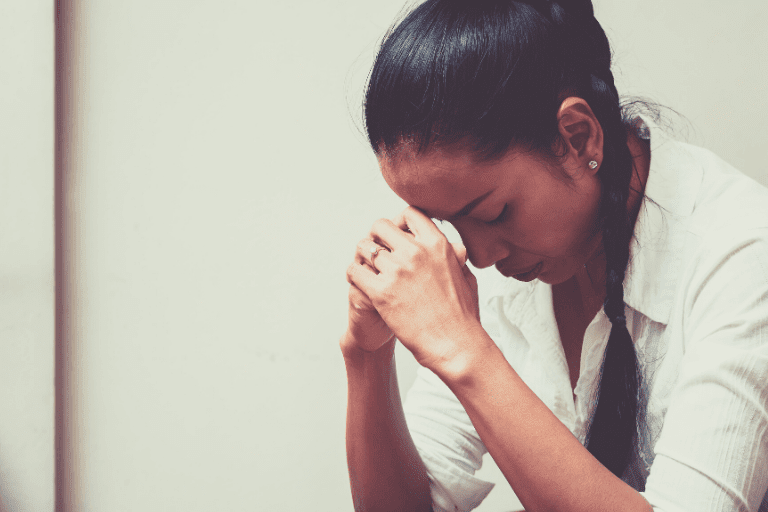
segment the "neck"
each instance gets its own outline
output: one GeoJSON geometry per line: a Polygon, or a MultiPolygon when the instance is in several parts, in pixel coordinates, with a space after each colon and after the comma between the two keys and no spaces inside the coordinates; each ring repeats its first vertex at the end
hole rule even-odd
{"type": "MultiPolygon", "coordinates": [[[[594,316],[601,308],[606,296],[605,284],[606,270],[606,262],[604,250],[600,241],[592,255],[583,268],[576,273],[573,278],[573,285],[578,286],[578,292],[582,299],[585,311],[594,316]]],[[[646,142],[634,135],[631,131],[628,137],[628,146],[633,157],[634,164],[627,207],[630,215],[630,222],[633,228],[639,212],[650,168],[650,151],[646,142]]]]}
{"type": "Polygon", "coordinates": [[[606,265],[605,254],[600,243],[596,252],[584,266],[575,274],[572,280],[572,286],[576,287],[576,292],[581,299],[584,311],[588,318],[592,318],[599,311],[602,306],[606,296],[605,283],[606,265]]]}

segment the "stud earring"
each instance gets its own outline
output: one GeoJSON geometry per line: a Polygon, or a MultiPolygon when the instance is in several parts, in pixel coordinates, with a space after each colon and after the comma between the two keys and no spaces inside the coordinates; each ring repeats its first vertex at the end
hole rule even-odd
{"type": "Polygon", "coordinates": [[[597,168],[598,166],[598,165],[597,161],[593,160],[591,160],[588,164],[589,168],[593,170],[597,168]]]}

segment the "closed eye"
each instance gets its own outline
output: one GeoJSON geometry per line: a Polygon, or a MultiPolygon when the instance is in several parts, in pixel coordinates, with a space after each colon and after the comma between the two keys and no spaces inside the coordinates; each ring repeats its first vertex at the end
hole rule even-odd
{"type": "Polygon", "coordinates": [[[488,222],[489,225],[496,225],[501,224],[505,220],[507,215],[506,214],[508,210],[508,204],[505,204],[501,212],[497,217],[497,218],[493,220],[488,222]]]}

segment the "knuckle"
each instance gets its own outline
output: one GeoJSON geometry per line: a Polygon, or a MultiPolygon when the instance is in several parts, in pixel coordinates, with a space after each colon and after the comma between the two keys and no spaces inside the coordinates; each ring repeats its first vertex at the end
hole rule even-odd
{"type": "Polygon", "coordinates": [[[379,307],[385,307],[392,303],[392,294],[386,286],[381,289],[377,290],[375,301],[372,296],[371,300],[379,307]]]}
{"type": "Polygon", "coordinates": [[[418,244],[412,242],[410,243],[403,244],[400,246],[398,246],[396,253],[399,257],[406,260],[411,259],[418,253],[419,248],[418,244]]]}
{"type": "Polygon", "coordinates": [[[405,266],[399,265],[393,269],[389,274],[392,276],[388,279],[395,280],[402,279],[407,277],[409,273],[408,268],[410,266],[405,266]]]}
{"type": "Polygon", "coordinates": [[[409,258],[409,260],[413,260],[420,261],[427,255],[429,251],[421,244],[413,244],[409,246],[407,255],[409,258]]]}
{"type": "Polygon", "coordinates": [[[367,250],[366,248],[370,247],[371,243],[372,243],[371,240],[367,239],[362,239],[357,243],[356,250],[359,253],[364,253],[365,250],[367,250]]]}
{"type": "Polygon", "coordinates": [[[376,232],[380,231],[386,227],[390,221],[387,221],[389,220],[382,218],[380,218],[375,221],[374,222],[372,226],[372,232],[376,232]]]}
{"type": "Polygon", "coordinates": [[[440,236],[434,238],[431,242],[432,248],[437,251],[442,255],[447,255],[450,253],[450,249],[451,245],[445,237],[440,236]]]}

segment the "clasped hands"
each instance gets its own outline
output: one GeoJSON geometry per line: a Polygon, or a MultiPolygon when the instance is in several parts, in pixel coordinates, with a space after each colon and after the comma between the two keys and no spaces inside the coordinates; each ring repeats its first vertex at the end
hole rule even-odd
{"type": "Polygon", "coordinates": [[[409,207],[392,220],[380,219],[374,223],[369,236],[358,243],[354,259],[347,270],[347,280],[350,284],[349,297],[349,323],[347,337],[357,348],[370,352],[378,350],[395,336],[410,350],[421,365],[431,368],[454,357],[464,350],[471,348],[471,340],[481,332],[478,309],[477,281],[466,265],[466,250],[462,244],[451,244],[431,220],[415,208],[409,207]]]}

